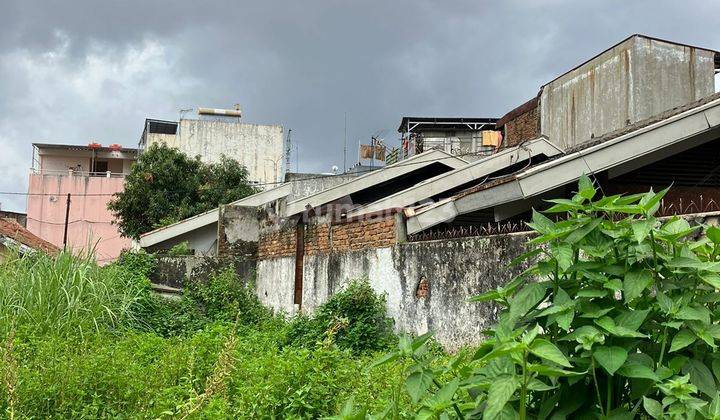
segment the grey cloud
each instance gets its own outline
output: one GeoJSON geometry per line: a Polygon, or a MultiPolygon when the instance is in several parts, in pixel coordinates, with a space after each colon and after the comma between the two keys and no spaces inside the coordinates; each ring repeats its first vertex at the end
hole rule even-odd
{"type": "MultiPolygon", "coordinates": [[[[536,94],[540,85],[630,34],[638,32],[712,48],[720,48],[720,36],[711,30],[718,5],[705,2],[672,2],[479,1],[253,2],[129,1],[115,2],[82,1],[41,3],[3,0],[0,20],[0,128],[0,142],[30,163],[29,143],[36,140],[85,143],[89,138],[135,145],[145,116],[176,119],[180,108],[242,104],[248,122],[279,123],[291,129],[300,149],[300,171],[326,171],[334,164],[342,164],[343,114],[349,113],[349,162],[356,155],[352,146],[381,130],[392,145],[396,140],[395,130],[402,115],[498,116],[536,94]],[[132,51],[141,51],[149,45],[157,47],[157,55],[134,57],[140,62],[132,63],[132,51]],[[56,53],[66,40],[69,44],[56,63],[41,59],[49,53],[56,53]],[[12,60],[36,60],[33,65],[48,68],[31,72],[12,60]],[[50,70],[57,66],[56,80],[50,70]]],[[[0,180],[1,191],[24,189],[26,174],[15,164],[12,176],[0,180]]],[[[16,199],[12,207],[22,208],[25,201],[16,199]]]]}

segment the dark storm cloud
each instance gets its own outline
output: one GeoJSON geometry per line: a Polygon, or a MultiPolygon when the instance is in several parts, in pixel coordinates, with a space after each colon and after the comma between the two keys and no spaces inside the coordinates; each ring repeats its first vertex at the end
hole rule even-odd
{"type": "MultiPolygon", "coordinates": [[[[388,1],[354,2],[322,1],[281,2],[195,1],[40,2],[2,0],[0,20],[0,141],[7,151],[0,159],[7,176],[0,177],[0,191],[24,191],[32,141],[86,143],[90,138],[135,146],[144,117],[177,119],[179,109],[203,106],[225,107],[241,102],[247,122],[279,123],[292,130],[300,150],[300,171],[327,171],[333,164],[342,165],[343,114],[349,113],[349,162],[353,162],[357,141],[379,132],[395,145],[397,125],[402,115],[475,116],[498,116],[536,94],[540,85],[630,34],[638,32],[712,48],[720,48],[720,35],[712,31],[719,4],[704,2],[580,2],[388,1]]],[[[9,207],[22,209],[25,201],[0,198],[9,207]]]]}

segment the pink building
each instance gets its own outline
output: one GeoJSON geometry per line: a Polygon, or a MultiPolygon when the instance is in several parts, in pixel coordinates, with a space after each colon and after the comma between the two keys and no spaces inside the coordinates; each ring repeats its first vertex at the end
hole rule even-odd
{"type": "Polygon", "coordinates": [[[33,144],[33,163],[29,180],[27,208],[27,227],[31,232],[61,248],[63,247],[68,194],[70,194],[70,203],[68,216],[67,247],[75,253],[85,253],[93,251],[96,259],[100,264],[105,264],[117,258],[122,250],[130,247],[131,241],[121,236],[116,225],[112,224],[113,216],[106,208],[114,193],[124,190],[124,177],[130,172],[130,166],[137,156],[137,150],[124,148],[117,145],[106,147],[93,143],[86,146],[46,144],[33,144]]]}

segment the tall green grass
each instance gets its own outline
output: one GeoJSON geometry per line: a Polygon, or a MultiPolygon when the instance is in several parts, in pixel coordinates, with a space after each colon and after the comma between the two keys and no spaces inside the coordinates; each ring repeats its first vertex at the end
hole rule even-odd
{"type": "Polygon", "coordinates": [[[187,285],[181,301],[169,301],[152,294],[146,276],[152,265],[152,255],[127,254],[117,263],[100,268],[91,260],[63,254],[54,259],[43,255],[11,257],[0,265],[0,418],[320,418],[337,412],[349,398],[364,402],[371,411],[378,412],[393,398],[406,408],[410,401],[397,396],[404,385],[402,364],[387,365],[381,369],[365,370],[388,333],[383,301],[361,283],[331,301],[320,317],[297,320],[292,323],[262,307],[254,293],[230,271],[218,272],[206,282],[187,285]]]}
{"type": "Polygon", "coordinates": [[[137,307],[146,296],[149,285],[146,280],[116,266],[99,267],[91,259],[75,257],[65,252],[55,259],[41,254],[11,257],[0,265],[0,335],[4,336],[11,330],[16,328],[30,335],[41,335],[50,332],[61,335],[81,335],[106,329],[116,329],[125,325],[141,322],[135,315],[137,307]]]}

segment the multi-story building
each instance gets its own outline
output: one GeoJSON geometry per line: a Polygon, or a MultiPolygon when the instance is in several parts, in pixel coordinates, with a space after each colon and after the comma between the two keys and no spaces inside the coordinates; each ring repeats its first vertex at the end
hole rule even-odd
{"type": "Polygon", "coordinates": [[[474,160],[486,155],[491,154],[501,145],[502,137],[495,129],[496,118],[466,118],[454,117],[450,118],[430,117],[403,117],[398,130],[401,136],[401,146],[397,152],[393,150],[388,153],[392,157],[389,163],[409,157],[427,150],[440,150],[456,156],[461,156],[467,160],[474,160]]]}
{"type": "Polygon", "coordinates": [[[130,166],[137,156],[137,150],[114,145],[107,147],[94,143],[84,146],[34,143],[33,156],[28,190],[27,213],[27,227],[29,231],[61,248],[65,245],[75,253],[93,253],[99,263],[104,264],[116,259],[124,248],[130,248],[130,239],[121,236],[113,220],[113,215],[106,207],[114,194],[123,190],[125,177],[130,171],[130,166]]]}
{"type": "Polygon", "coordinates": [[[274,183],[281,180],[283,171],[282,165],[284,144],[283,137],[283,127],[279,125],[264,125],[241,122],[241,113],[239,109],[228,110],[224,109],[198,108],[198,119],[182,118],[178,121],[169,121],[146,119],[144,129],[138,145],[142,150],[156,143],[164,143],[177,149],[192,157],[199,156],[204,163],[218,162],[222,155],[235,159],[247,168],[251,181],[261,184],[274,183]]]}

